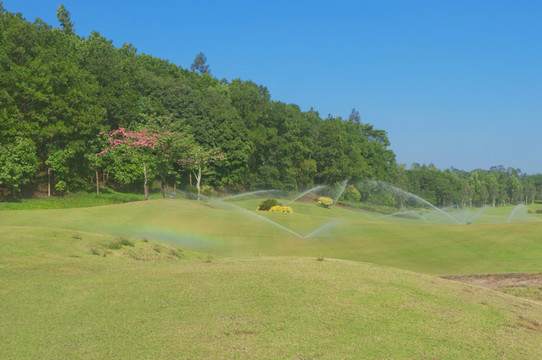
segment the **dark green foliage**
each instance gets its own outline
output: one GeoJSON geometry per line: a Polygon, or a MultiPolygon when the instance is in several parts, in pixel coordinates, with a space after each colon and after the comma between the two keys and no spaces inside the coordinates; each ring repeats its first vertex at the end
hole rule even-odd
{"type": "Polygon", "coordinates": [[[191,71],[198,72],[201,74],[210,73],[209,65],[206,65],[207,58],[205,56],[201,51],[196,57],[190,67],[191,71]]]}
{"type": "Polygon", "coordinates": [[[19,191],[21,186],[29,182],[33,176],[38,172],[38,165],[36,153],[36,149],[33,140],[21,137],[16,137],[13,142],[0,147],[0,186],[4,186],[15,194],[19,191]]]}
{"type": "Polygon", "coordinates": [[[73,32],[73,23],[70,19],[70,14],[68,10],[63,6],[65,5],[59,5],[56,14],[59,21],[65,33],[70,34],[74,33],[73,32]]]}
{"type": "Polygon", "coordinates": [[[361,195],[354,185],[348,185],[344,191],[342,195],[342,196],[346,201],[355,202],[359,202],[361,198],[361,195]]]}
{"type": "Polygon", "coordinates": [[[282,206],[282,204],[275,199],[270,198],[265,200],[259,205],[258,210],[264,211],[268,211],[270,209],[274,206],[282,206]]]}

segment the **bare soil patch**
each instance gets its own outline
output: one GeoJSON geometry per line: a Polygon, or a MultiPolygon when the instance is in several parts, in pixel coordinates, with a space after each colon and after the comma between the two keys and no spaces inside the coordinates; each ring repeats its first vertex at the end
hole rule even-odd
{"type": "Polygon", "coordinates": [[[491,274],[469,275],[457,275],[443,276],[442,278],[461,282],[484,287],[489,289],[498,290],[502,288],[515,287],[542,287],[542,274],[513,273],[511,274],[491,274]]]}
{"type": "Polygon", "coordinates": [[[519,316],[517,324],[518,326],[523,327],[530,330],[540,332],[542,333],[542,325],[536,321],[531,319],[526,318],[522,316],[519,316]]]}
{"type": "MultiPolygon", "coordinates": [[[[461,275],[443,276],[442,278],[479,286],[498,291],[521,298],[527,299],[533,301],[542,302],[542,273],[538,274],[514,273],[510,274],[494,274],[472,275],[461,275]]],[[[541,330],[540,324],[536,324],[536,332],[541,330]]],[[[468,288],[462,290],[466,292],[473,292],[468,288]]],[[[528,327],[521,322],[519,324],[524,327],[528,327]]]]}

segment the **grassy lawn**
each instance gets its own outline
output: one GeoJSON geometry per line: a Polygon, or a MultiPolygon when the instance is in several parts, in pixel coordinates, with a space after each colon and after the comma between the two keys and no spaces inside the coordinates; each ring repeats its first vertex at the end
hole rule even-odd
{"type": "Polygon", "coordinates": [[[232,201],[233,206],[221,203],[198,203],[194,201],[166,199],[87,208],[0,212],[0,225],[31,226],[85,231],[137,239],[145,238],[165,242],[184,249],[226,256],[310,256],[370,262],[423,273],[439,275],[456,274],[524,272],[542,273],[542,240],[542,221],[504,222],[514,207],[488,209],[484,216],[495,221],[468,225],[450,225],[384,217],[379,214],[340,208],[324,209],[309,203],[293,203],[294,214],[255,212],[259,199],[232,201]],[[322,230],[307,238],[299,237],[292,232],[305,236],[316,229],[322,230]]]}
{"type": "MultiPolygon", "coordinates": [[[[0,211],[13,210],[31,210],[54,209],[60,209],[75,208],[97,206],[114,204],[144,200],[144,194],[125,193],[117,192],[111,189],[102,188],[99,198],[95,193],[79,192],[70,194],[60,197],[57,196],[26,199],[22,199],[17,201],[0,201],[0,211]]],[[[151,199],[159,199],[162,195],[158,193],[151,193],[151,199]]]]}
{"type": "MultiPolygon", "coordinates": [[[[172,255],[173,248],[155,243],[90,232],[25,226],[17,227],[0,225],[0,298],[2,302],[0,317],[1,358],[50,359],[130,358],[193,359],[300,359],[421,358],[456,359],[460,358],[493,359],[498,358],[531,359],[542,358],[542,305],[489,290],[401,270],[360,262],[326,259],[317,262],[316,257],[264,257],[224,258],[186,251],[172,255]]],[[[102,208],[124,209],[127,205],[135,216],[140,211],[150,218],[154,208],[145,207],[162,201],[149,202],[141,209],[139,203],[102,208]]]]}

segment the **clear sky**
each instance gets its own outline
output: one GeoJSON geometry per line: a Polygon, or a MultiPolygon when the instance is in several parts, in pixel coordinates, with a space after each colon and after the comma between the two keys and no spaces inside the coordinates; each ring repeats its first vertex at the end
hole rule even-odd
{"type": "Polygon", "coordinates": [[[403,0],[353,1],[257,1],[165,1],[3,0],[4,8],[12,12],[20,12],[31,22],[37,17],[57,27],[56,10],[61,2],[69,10],[77,33],[85,38],[95,29],[119,46],[129,41],[142,53],[161,57],[187,69],[199,51],[206,55],[213,75],[218,78],[251,80],[268,88],[274,100],[297,104],[305,111],[312,106],[324,117],[330,114],[347,118],[353,108],[358,110],[363,121],[387,131],[398,163],[433,163],[441,169],[452,167],[469,170],[497,165],[512,166],[530,174],[542,172],[542,1],[502,0],[409,1],[403,0]]]}

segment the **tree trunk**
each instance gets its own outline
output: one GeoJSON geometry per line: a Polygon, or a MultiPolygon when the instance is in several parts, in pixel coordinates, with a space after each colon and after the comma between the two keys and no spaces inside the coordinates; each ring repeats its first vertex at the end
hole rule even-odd
{"type": "Polygon", "coordinates": [[[200,193],[201,191],[200,186],[202,170],[201,165],[198,164],[198,168],[197,183],[196,185],[198,194],[197,199],[198,203],[200,200],[200,193]]]}
{"type": "Polygon", "coordinates": [[[192,186],[192,173],[189,173],[189,185],[192,186]]]}
{"type": "Polygon", "coordinates": [[[162,197],[165,199],[167,196],[167,187],[166,178],[164,174],[161,174],[161,179],[162,193],[162,197]]]}
{"type": "Polygon", "coordinates": [[[174,182],[174,191],[173,192],[175,196],[176,194],[176,182],[174,182]]]}
{"type": "Polygon", "coordinates": [[[99,172],[97,166],[96,168],[96,193],[98,198],[100,194],[99,175],[99,172]]]}
{"type": "Polygon", "coordinates": [[[145,200],[150,200],[149,195],[148,183],[147,174],[146,164],[143,160],[144,181],[144,186],[145,200]]]}
{"type": "Polygon", "coordinates": [[[48,166],[47,172],[48,176],[48,188],[47,186],[48,197],[51,197],[51,170],[48,166]]]}

